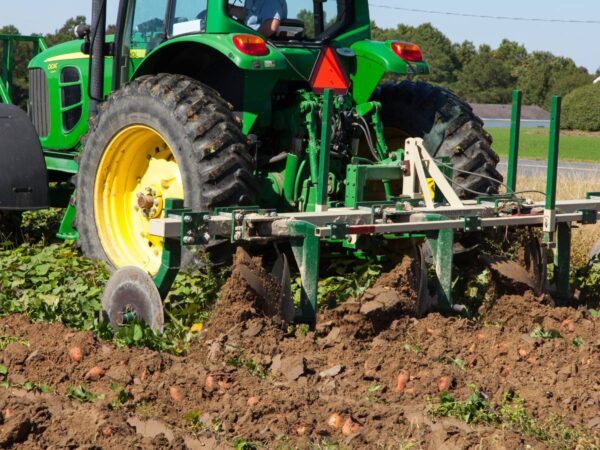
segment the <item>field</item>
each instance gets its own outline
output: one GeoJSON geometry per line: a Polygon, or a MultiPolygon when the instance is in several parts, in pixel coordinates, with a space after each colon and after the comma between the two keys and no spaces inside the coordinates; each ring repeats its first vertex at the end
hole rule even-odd
{"type": "MultiPolygon", "coordinates": [[[[57,213],[27,215],[24,230],[28,242],[19,245],[8,239],[0,249],[0,404],[0,448],[127,448],[344,449],[348,448],[415,449],[600,449],[600,384],[600,312],[596,279],[600,279],[600,266],[585,270],[586,255],[599,228],[576,230],[574,279],[580,300],[555,306],[546,296],[536,296],[525,285],[504,278],[481,259],[459,269],[463,280],[456,285],[455,295],[470,307],[467,316],[445,316],[434,312],[421,320],[406,316],[402,304],[388,310],[372,306],[391,292],[407,303],[414,298],[413,272],[405,257],[396,267],[339,263],[325,274],[320,285],[323,303],[316,331],[300,326],[283,328],[265,313],[264,301],[240,278],[240,266],[259,263],[239,258],[232,268],[181,275],[167,303],[168,325],[164,336],[158,336],[140,324],[131,324],[115,334],[98,320],[101,290],[109,275],[101,264],[82,258],[72,245],[53,241],[57,213]]],[[[577,196],[591,187],[564,179],[558,196],[577,196]]],[[[534,189],[541,181],[529,179],[522,184],[534,189]]],[[[267,283],[270,275],[260,270],[261,277],[267,283]]]]}
{"type": "MultiPolygon", "coordinates": [[[[561,133],[560,148],[560,153],[559,157],[561,161],[581,161],[596,162],[600,161],[600,133],[589,133],[564,131],[561,133]]],[[[548,152],[548,135],[549,131],[546,129],[522,129],[521,134],[519,158],[531,159],[546,160],[548,152]]],[[[509,134],[510,132],[508,128],[491,128],[487,130],[492,136],[494,140],[494,150],[502,157],[507,157],[509,150],[509,134]]]]}

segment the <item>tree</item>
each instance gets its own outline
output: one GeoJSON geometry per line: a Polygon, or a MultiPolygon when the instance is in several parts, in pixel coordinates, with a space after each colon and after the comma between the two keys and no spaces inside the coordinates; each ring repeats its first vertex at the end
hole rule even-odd
{"type": "Polygon", "coordinates": [[[457,81],[454,86],[457,93],[467,101],[481,103],[510,103],[512,87],[515,82],[511,72],[511,66],[507,63],[495,57],[494,54],[489,46],[481,46],[478,53],[470,59],[468,63],[464,65],[462,72],[459,73],[457,81]]]}
{"type": "Polygon", "coordinates": [[[590,131],[600,131],[600,84],[588,84],[575,90],[565,97],[563,105],[562,127],[566,129],[572,129],[590,131]]]}
{"type": "Polygon", "coordinates": [[[77,16],[67,20],[64,25],[53,33],[47,34],[45,38],[49,46],[53,46],[75,39],[74,30],[77,25],[81,25],[86,23],[86,16],[77,16]]]}

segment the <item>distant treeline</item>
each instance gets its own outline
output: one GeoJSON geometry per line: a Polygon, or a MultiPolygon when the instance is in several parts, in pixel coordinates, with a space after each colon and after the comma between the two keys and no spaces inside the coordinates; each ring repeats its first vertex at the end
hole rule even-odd
{"type": "Polygon", "coordinates": [[[548,109],[552,95],[566,95],[578,87],[592,83],[595,76],[591,75],[586,68],[577,66],[571,58],[556,56],[549,52],[541,51],[528,52],[525,47],[516,42],[504,39],[498,48],[494,49],[488,45],[481,45],[477,48],[470,40],[454,44],[440,30],[427,23],[416,27],[401,24],[394,29],[382,29],[374,25],[373,38],[377,40],[398,39],[410,41],[420,46],[431,68],[431,75],[426,76],[428,81],[447,87],[469,102],[478,103],[510,103],[512,90],[516,88],[523,90],[525,104],[540,106],[548,109]]]}
{"type": "MultiPolygon", "coordinates": [[[[487,45],[476,46],[471,42],[454,43],[438,29],[427,23],[415,27],[401,24],[394,29],[390,28],[382,29],[373,24],[373,39],[380,40],[394,39],[414,42],[422,48],[425,57],[431,67],[431,74],[423,78],[429,82],[447,87],[469,102],[486,103],[510,103],[512,90],[517,88],[524,91],[524,103],[548,108],[552,94],[566,95],[578,87],[591,83],[595,77],[582,67],[578,67],[571,58],[556,56],[549,52],[536,51],[529,53],[524,46],[505,38],[496,50],[487,45]]],[[[13,97],[15,103],[25,105],[27,94],[27,63],[31,56],[31,44],[18,44],[15,53],[15,86],[13,97]]],[[[57,31],[44,36],[50,46],[72,39],[75,25],[86,22],[85,17],[79,16],[70,19],[57,31]]],[[[18,34],[20,30],[10,25],[0,28],[0,34],[18,34]]]]}

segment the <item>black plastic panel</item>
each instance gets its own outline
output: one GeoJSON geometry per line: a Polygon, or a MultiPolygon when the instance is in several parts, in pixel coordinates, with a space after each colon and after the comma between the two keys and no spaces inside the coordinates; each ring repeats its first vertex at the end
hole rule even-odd
{"type": "Polygon", "coordinates": [[[44,158],[37,134],[27,114],[17,107],[13,105],[0,104],[0,209],[23,210],[44,208],[48,207],[48,177],[44,158]]]}

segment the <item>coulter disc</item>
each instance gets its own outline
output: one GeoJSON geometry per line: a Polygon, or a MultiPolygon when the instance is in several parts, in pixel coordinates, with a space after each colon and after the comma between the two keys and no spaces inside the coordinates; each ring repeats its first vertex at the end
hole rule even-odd
{"type": "Polygon", "coordinates": [[[103,293],[102,302],[103,311],[102,320],[109,321],[115,330],[127,323],[137,320],[142,321],[155,331],[163,332],[164,316],[162,301],[158,290],[151,277],[141,269],[133,266],[128,266],[120,269],[112,275],[103,293]]]}

